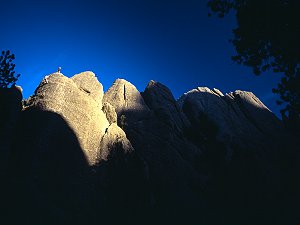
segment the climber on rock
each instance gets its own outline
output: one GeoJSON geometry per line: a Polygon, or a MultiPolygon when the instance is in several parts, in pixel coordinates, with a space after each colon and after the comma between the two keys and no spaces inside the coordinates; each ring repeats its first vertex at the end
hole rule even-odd
{"type": "Polygon", "coordinates": [[[48,81],[49,75],[48,75],[44,77],[44,81],[47,85],[48,83],[48,81]]]}
{"type": "MultiPolygon", "coordinates": [[[[48,75],[44,77],[44,81],[47,85],[48,83],[48,79],[50,75],[48,75]]],[[[57,73],[61,73],[61,67],[58,67],[57,73]]]]}

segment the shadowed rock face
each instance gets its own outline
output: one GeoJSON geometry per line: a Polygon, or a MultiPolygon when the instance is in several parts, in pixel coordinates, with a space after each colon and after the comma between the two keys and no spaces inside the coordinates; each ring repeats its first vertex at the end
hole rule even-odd
{"type": "Polygon", "coordinates": [[[205,87],[200,87],[194,89],[181,96],[178,103],[192,124],[195,123],[199,123],[199,115],[204,114],[215,124],[218,129],[217,138],[220,141],[226,143],[227,147],[234,146],[246,149],[266,149],[273,146],[272,145],[270,137],[275,137],[283,133],[283,128],[279,119],[251,92],[237,91],[224,95],[219,91],[217,89],[211,90],[205,87]]]}
{"type": "Polygon", "coordinates": [[[131,144],[127,138],[126,139],[126,135],[123,130],[119,127],[118,127],[116,123],[111,123],[108,128],[106,132],[102,138],[100,144],[101,153],[100,154],[100,158],[103,160],[107,160],[111,150],[115,148],[115,146],[117,146],[122,149],[126,155],[134,150],[131,144]]]}
{"type": "Polygon", "coordinates": [[[171,92],[166,86],[158,82],[151,80],[144,91],[143,94],[144,99],[149,108],[154,111],[158,118],[163,122],[168,123],[171,127],[175,129],[182,130],[189,126],[190,126],[189,122],[179,106],[178,105],[171,92]]]}
{"type": "MultiPolygon", "coordinates": [[[[207,141],[205,140],[215,136],[214,142],[218,142],[222,145],[213,148],[209,150],[209,144],[204,147],[204,156],[209,155],[201,160],[201,164],[212,160],[212,164],[215,169],[215,174],[210,177],[213,182],[217,182],[217,186],[211,185],[209,193],[215,201],[210,202],[215,211],[222,214],[226,220],[232,224],[239,223],[243,218],[248,217],[252,222],[266,224],[272,223],[267,219],[274,211],[279,210],[282,200],[280,192],[284,190],[283,183],[283,164],[282,155],[291,155],[290,150],[285,151],[285,148],[293,149],[292,139],[287,138],[287,132],[280,121],[253,93],[244,91],[237,91],[224,95],[219,91],[215,89],[211,90],[205,87],[199,87],[184,94],[178,101],[179,106],[180,106],[192,125],[191,130],[194,135],[193,142],[201,145],[207,141]],[[225,164],[219,163],[215,164],[217,157],[222,149],[220,146],[223,146],[226,154],[225,160],[225,164]],[[250,216],[258,213],[263,208],[267,209],[261,218],[255,218],[250,216]],[[231,212],[234,212],[240,216],[234,216],[231,212]],[[214,148],[214,155],[209,154],[214,148]],[[216,207],[218,203],[221,208],[216,207]],[[224,203],[221,199],[224,198],[224,203]]],[[[212,223],[219,223],[218,220],[212,223]]],[[[274,219],[274,223],[279,222],[274,219]]],[[[296,156],[295,152],[291,154],[296,156]]]]}
{"type": "Polygon", "coordinates": [[[250,123],[251,122],[254,126],[263,133],[270,136],[275,137],[284,132],[282,123],[252,92],[241,91],[239,90],[232,93],[227,94],[227,96],[234,100],[250,123]]]}
{"type": "Polygon", "coordinates": [[[22,93],[20,88],[14,87],[9,88],[0,89],[0,103],[1,107],[0,112],[0,154],[1,154],[0,161],[0,175],[4,171],[7,163],[9,152],[12,142],[15,131],[15,127],[18,121],[22,108],[22,93]]]}
{"type": "MultiPolygon", "coordinates": [[[[162,85],[157,85],[151,90],[144,92],[143,97],[133,85],[126,81],[117,79],[114,83],[104,95],[104,101],[108,102],[115,107],[119,120],[122,115],[125,115],[125,122],[123,127],[127,136],[143,163],[144,173],[149,186],[152,187],[149,195],[152,196],[149,207],[157,210],[154,221],[159,218],[168,219],[173,223],[184,220],[189,210],[194,211],[199,205],[201,195],[199,191],[194,191],[193,188],[202,182],[201,176],[196,171],[193,167],[193,161],[201,154],[200,150],[186,140],[183,135],[183,123],[180,116],[183,116],[182,112],[176,110],[176,103],[171,93],[162,85]],[[146,96],[148,96],[149,108],[145,102],[146,96]],[[169,115],[165,117],[160,117],[161,114],[169,115]],[[158,112],[159,107],[164,110],[158,112]],[[174,213],[181,210],[180,214],[174,213]],[[163,102],[168,103],[164,107],[163,102]]],[[[193,217],[191,217],[186,220],[191,222],[193,217]]],[[[151,82],[148,87],[150,90],[151,82]]],[[[123,122],[118,120],[119,124],[123,122]]]]}

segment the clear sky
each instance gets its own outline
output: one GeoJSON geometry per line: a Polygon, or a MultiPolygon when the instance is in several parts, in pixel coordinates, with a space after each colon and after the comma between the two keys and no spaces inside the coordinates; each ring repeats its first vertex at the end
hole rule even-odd
{"type": "Polygon", "coordinates": [[[122,0],[93,1],[89,0],[54,0],[50,1],[10,0],[1,2],[1,10],[0,17],[1,33],[0,38],[1,50],[11,50],[15,55],[16,72],[22,74],[17,84],[22,86],[24,98],[32,95],[35,89],[44,76],[56,71],[58,66],[62,66],[62,73],[68,77],[87,70],[93,71],[104,86],[104,91],[108,89],[115,79],[123,78],[134,84],[142,92],[151,79],[156,80],[168,86],[176,98],[189,90],[199,86],[215,87],[225,93],[239,89],[253,92],[275,113],[279,116],[279,108],[275,102],[278,96],[273,94],[271,89],[277,85],[280,75],[276,74],[264,74],[258,77],[253,75],[250,69],[233,63],[230,58],[234,53],[234,49],[228,41],[232,36],[231,30],[235,27],[235,21],[233,16],[222,19],[214,17],[208,17],[208,9],[206,5],[206,0],[122,0]]]}

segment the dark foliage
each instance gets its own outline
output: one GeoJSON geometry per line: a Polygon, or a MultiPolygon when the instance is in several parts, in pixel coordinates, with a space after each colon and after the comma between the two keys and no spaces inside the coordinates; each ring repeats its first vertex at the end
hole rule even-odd
{"type": "Polygon", "coordinates": [[[240,64],[247,66],[252,67],[254,74],[259,75],[263,72],[267,71],[271,71],[284,74],[284,75],[277,87],[272,91],[280,95],[281,100],[277,102],[280,105],[284,103],[285,107],[281,110],[282,114],[287,115],[292,119],[299,119],[300,107],[300,22],[299,14],[300,1],[294,0],[266,0],[262,1],[258,0],[209,0],[207,4],[211,12],[209,15],[216,14],[220,17],[223,17],[231,11],[235,12],[238,27],[233,30],[234,37],[229,41],[234,45],[237,55],[232,56],[232,60],[240,64]]]}
{"type": "Polygon", "coordinates": [[[2,55],[0,57],[0,88],[7,88],[11,85],[15,85],[16,82],[20,76],[20,74],[16,74],[14,70],[15,68],[15,64],[12,62],[15,58],[14,54],[11,54],[9,50],[5,51],[2,51],[2,55]]]}

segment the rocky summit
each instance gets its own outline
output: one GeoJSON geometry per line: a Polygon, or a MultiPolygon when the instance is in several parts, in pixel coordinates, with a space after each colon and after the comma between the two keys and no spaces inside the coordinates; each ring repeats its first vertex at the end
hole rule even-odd
{"type": "Polygon", "coordinates": [[[22,89],[18,87],[0,90],[1,117],[0,122],[0,155],[2,183],[1,188],[1,224],[126,224],[130,225],[175,224],[237,224],[297,224],[297,205],[300,199],[299,192],[300,185],[297,177],[300,171],[299,160],[299,141],[297,134],[288,129],[285,123],[276,117],[253,93],[239,90],[225,94],[214,88],[198,87],[189,91],[176,100],[167,86],[151,79],[143,92],[138,91],[133,84],[123,79],[117,79],[104,94],[102,85],[92,71],[86,71],[69,78],[60,73],[54,73],[44,77],[31,97],[22,101],[22,89]]]}

